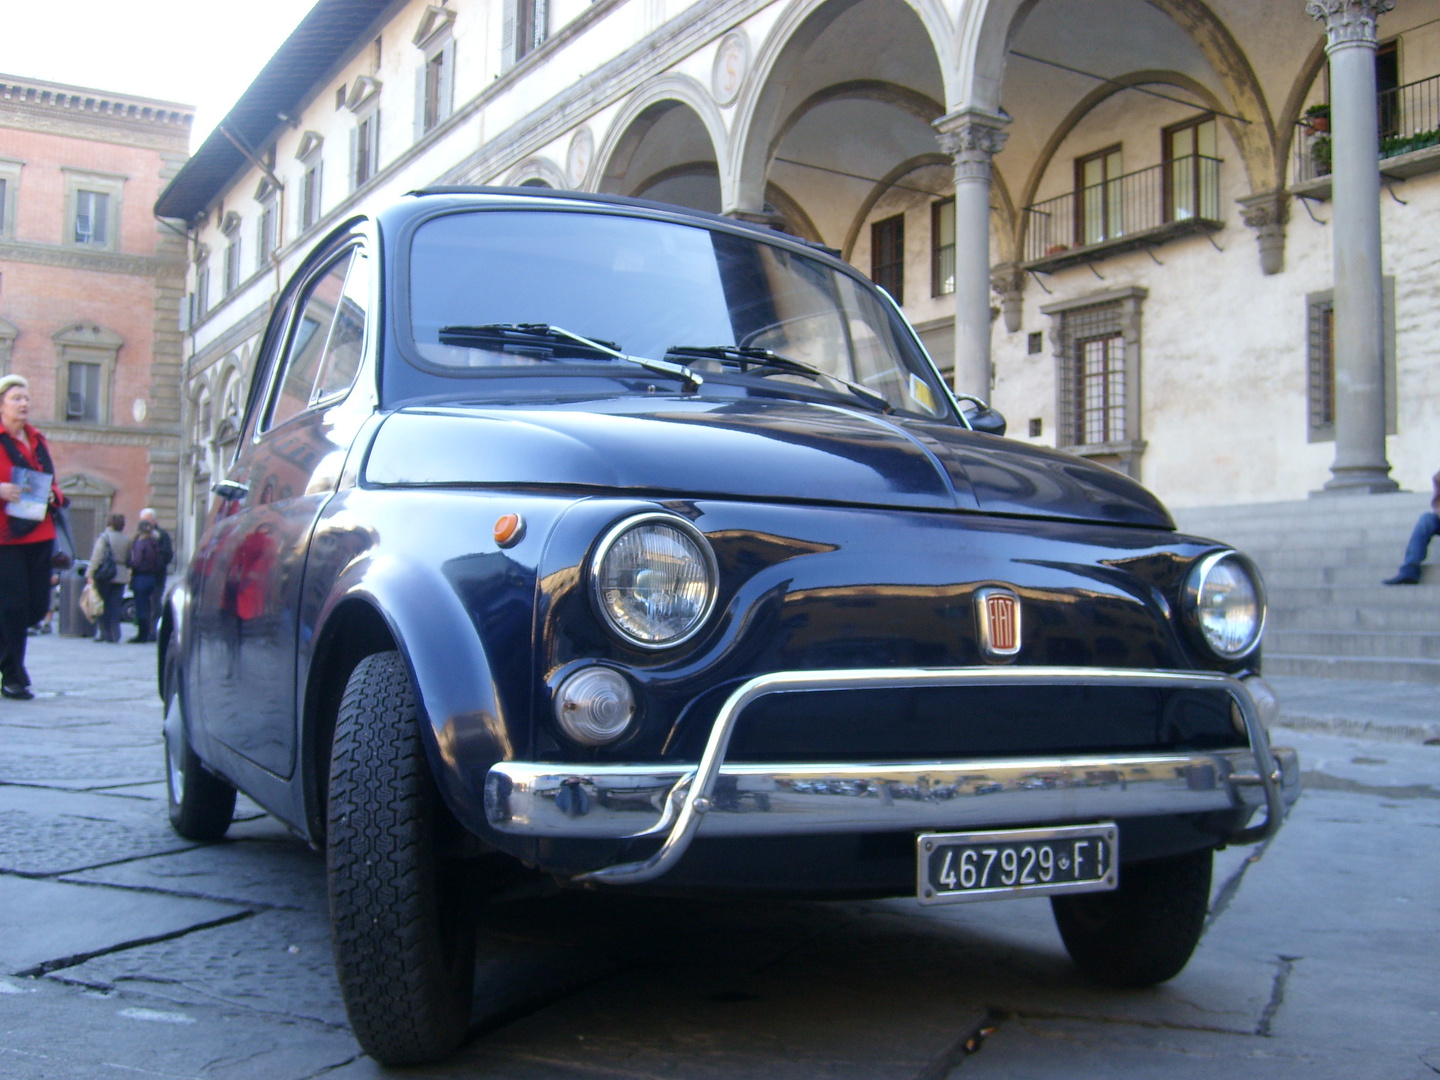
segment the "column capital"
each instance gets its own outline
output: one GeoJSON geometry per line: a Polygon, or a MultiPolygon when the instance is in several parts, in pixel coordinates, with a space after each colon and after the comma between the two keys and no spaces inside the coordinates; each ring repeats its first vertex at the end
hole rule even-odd
{"type": "Polygon", "coordinates": [[[990,178],[991,158],[1002,150],[1009,135],[1002,129],[1011,119],[1005,112],[994,113],[971,106],[946,115],[933,122],[939,133],[938,140],[943,152],[953,159],[956,184],[977,179],[988,183],[990,178]]]}
{"type": "Polygon", "coordinates": [[[1256,232],[1259,245],[1262,272],[1268,276],[1283,271],[1286,226],[1289,220],[1290,200],[1289,193],[1283,189],[1241,197],[1237,201],[1244,224],[1256,232]]]}
{"type": "Polygon", "coordinates": [[[1367,46],[1373,49],[1377,43],[1376,23],[1379,16],[1393,9],[1396,0],[1306,0],[1306,11],[1313,19],[1324,22],[1328,38],[1327,53],[1350,46],[1367,46]]]}

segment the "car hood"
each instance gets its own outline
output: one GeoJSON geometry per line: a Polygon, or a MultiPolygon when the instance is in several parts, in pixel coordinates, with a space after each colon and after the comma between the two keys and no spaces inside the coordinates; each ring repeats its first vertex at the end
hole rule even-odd
{"type": "Polygon", "coordinates": [[[409,406],[389,415],[374,438],[365,467],[366,482],[385,485],[540,487],[692,497],[724,497],[922,509],[976,511],[1174,528],[1167,511],[1151,494],[1124,475],[1067,454],[953,427],[804,401],[752,399],[719,402],[690,398],[618,398],[554,404],[409,406]]]}

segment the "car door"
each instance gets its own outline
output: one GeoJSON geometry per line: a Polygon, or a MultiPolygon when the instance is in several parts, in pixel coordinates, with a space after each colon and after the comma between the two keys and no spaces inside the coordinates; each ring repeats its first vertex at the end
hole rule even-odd
{"type": "Polygon", "coordinates": [[[317,263],[291,294],[283,340],[267,370],[257,372],[256,378],[267,380],[253,404],[254,415],[221,496],[228,500],[203,543],[195,620],[197,677],[191,699],[197,701],[206,734],[272,774],[288,778],[295,764],[297,619],[308,541],[318,516],[334,492],[348,447],[371,405],[367,400],[348,401],[366,346],[367,310],[371,302],[372,257],[360,241],[351,240],[317,263]]]}

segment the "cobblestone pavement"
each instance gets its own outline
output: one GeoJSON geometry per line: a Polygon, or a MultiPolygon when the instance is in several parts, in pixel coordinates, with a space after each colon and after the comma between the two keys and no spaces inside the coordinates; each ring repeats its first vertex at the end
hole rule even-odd
{"type": "MultiPolygon", "coordinates": [[[[1218,856],[1210,930],[1189,967],[1168,985],[1137,993],[1090,987],[1069,966],[1043,899],[923,910],[908,899],[859,903],[712,903],[573,894],[510,900],[485,913],[474,1039],[446,1066],[405,1073],[439,1077],[786,1078],[1157,1077],[1435,1078],[1440,1066],[1440,747],[1424,745],[1413,711],[1424,706],[1401,688],[1400,730],[1381,740],[1337,725],[1278,733],[1301,750],[1309,787],[1280,837],[1264,848],[1227,851],[1218,856]]],[[[35,702],[0,702],[0,1078],[222,1077],[273,1080],[374,1077],[385,1071],[357,1053],[331,969],[322,859],[243,799],[227,841],[196,846],[171,834],[165,816],[153,649],[45,637],[31,640],[35,702]]],[[[1385,722],[1383,687],[1361,695],[1369,724],[1385,722]]]]}

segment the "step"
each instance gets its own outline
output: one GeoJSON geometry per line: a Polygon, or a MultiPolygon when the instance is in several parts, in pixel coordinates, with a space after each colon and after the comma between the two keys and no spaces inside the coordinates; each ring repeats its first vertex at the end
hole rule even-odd
{"type": "Polygon", "coordinates": [[[1318,566],[1348,566],[1365,567],[1384,572],[1385,576],[1392,574],[1402,558],[1404,547],[1391,544],[1376,546],[1350,544],[1340,545],[1291,546],[1267,550],[1248,546],[1240,548],[1268,574],[1278,569],[1303,568],[1318,566]]]}
{"type": "Polygon", "coordinates": [[[1267,617],[1267,630],[1359,631],[1377,631],[1427,633],[1440,633],[1440,606],[1413,605],[1408,607],[1375,608],[1360,606],[1277,606],[1272,598],[1267,617]]]}
{"type": "Polygon", "coordinates": [[[1188,529],[1209,523],[1242,525],[1260,520],[1280,521],[1301,524],[1325,520],[1346,521],[1360,518],[1372,520],[1381,517],[1415,515],[1429,507],[1431,495],[1427,492],[1400,492],[1380,495],[1320,497],[1282,502],[1233,504],[1216,506],[1170,507],[1172,515],[1182,528],[1188,529]]]}
{"type": "Polygon", "coordinates": [[[1355,608],[1362,607],[1379,610],[1421,607],[1440,609],[1440,583],[1431,583],[1428,572],[1417,586],[1384,586],[1377,580],[1371,584],[1351,585],[1334,584],[1304,588],[1267,587],[1267,598],[1272,609],[1320,608],[1337,606],[1355,608]]]}
{"type": "MultiPolygon", "coordinates": [[[[1270,567],[1260,562],[1260,568],[1268,593],[1290,590],[1302,591],[1322,587],[1383,587],[1382,582],[1396,573],[1398,568],[1395,564],[1376,566],[1319,565],[1308,567],[1270,567]]],[[[1422,582],[1428,582],[1429,576],[1422,566],[1422,582]]]]}
{"type": "Polygon", "coordinates": [[[1418,659],[1440,661],[1440,631],[1427,633],[1391,630],[1369,631],[1332,631],[1309,629],[1278,629],[1267,625],[1264,639],[1267,653],[1271,650],[1281,654],[1312,655],[1372,659],[1418,659]]]}
{"type": "Polygon", "coordinates": [[[1217,534],[1203,534],[1256,555],[1299,550],[1310,552],[1333,551],[1342,547],[1357,547],[1376,552],[1403,551],[1416,523],[1417,516],[1408,515],[1403,519],[1392,523],[1372,520],[1361,523],[1345,524],[1334,523],[1305,529],[1267,525],[1260,527],[1227,529],[1217,534]]]}
{"type": "Polygon", "coordinates": [[[1313,678],[1359,679],[1419,683],[1440,685],[1440,662],[1415,659],[1408,660],[1388,658],[1341,658],[1325,656],[1272,653],[1267,651],[1264,655],[1263,670],[1267,674],[1313,678]]]}

